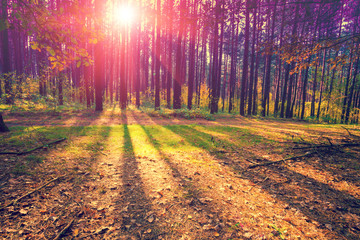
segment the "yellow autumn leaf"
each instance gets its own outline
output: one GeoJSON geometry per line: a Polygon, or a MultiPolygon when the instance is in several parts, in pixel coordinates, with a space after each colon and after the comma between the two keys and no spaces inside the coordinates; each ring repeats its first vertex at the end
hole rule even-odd
{"type": "Polygon", "coordinates": [[[78,236],[79,232],[79,229],[74,229],[73,231],[73,235],[74,237],[78,236]]]}

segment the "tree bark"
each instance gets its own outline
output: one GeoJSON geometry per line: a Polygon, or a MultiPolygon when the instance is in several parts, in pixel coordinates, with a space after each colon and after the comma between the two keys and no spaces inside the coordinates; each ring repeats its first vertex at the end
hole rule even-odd
{"type": "Polygon", "coordinates": [[[169,0],[169,20],[168,25],[169,29],[168,30],[168,34],[167,38],[169,43],[168,46],[168,61],[167,59],[168,64],[168,68],[167,75],[168,73],[167,80],[167,104],[167,108],[171,108],[171,91],[173,80],[173,68],[172,57],[173,49],[172,45],[173,37],[172,33],[173,29],[173,0],[169,0]]]}
{"type": "Polygon", "coordinates": [[[355,63],[355,68],[354,73],[352,77],[353,79],[352,84],[350,88],[349,98],[348,98],[346,111],[345,118],[345,123],[348,124],[349,120],[350,113],[351,109],[352,101],[353,101],[354,91],[356,83],[356,79],[358,71],[359,65],[359,56],[357,56],[357,59],[355,63]]]}
{"type": "Polygon", "coordinates": [[[237,56],[237,52],[238,28],[238,23],[235,24],[235,18],[233,14],[232,21],[232,32],[231,51],[231,58],[230,75],[229,94],[229,113],[231,113],[233,109],[233,105],[235,89],[236,77],[237,56]]]}
{"type": "Polygon", "coordinates": [[[2,115],[1,111],[0,113],[0,132],[8,132],[10,131],[8,127],[5,125],[2,115]]]}
{"type": "Polygon", "coordinates": [[[161,12],[161,0],[157,0],[156,19],[156,50],[155,75],[155,110],[160,110],[160,56],[160,52],[161,30],[161,22],[160,18],[161,12]]]}
{"type": "MultiPolygon", "coordinates": [[[[1,47],[2,51],[3,63],[3,67],[2,71],[4,74],[4,88],[6,96],[5,97],[5,103],[7,104],[11,104],[13,103],[12,90],[12,80],[10,75],[11,69],[11,61],[9,49],[9,39],[8,30],[7,28],[2,31],[2,45],[1,47]]],[[[8,16],[8,1],[6,0],[2,0],[2,17],[4,22],[7,22],[8,16]]]]}
{"type": "Polygon", "coordinates": [[[257,6],[254,6],[253,9],[253,20],[252,43],[251,56],[250,71],[249,84],[248,91],[249,89],[248,106],[248,115],[252,115],[253,98],[254,81],[255,63],[256,58],[255,49],[257,42],[256,43],[257,15],[257,6]]]}
{"type": "Polygon", "coordinates": [[[250,7],[250,1],[248,0],[246,1],[245,18],[245,33],[244,50],[243,63],[242,78],[241,83],[240,104],[240,115],[243,116],[245,115],[245,92],[247,88],[248,74],[248,66],[249,46],[249,39],[250,19],[249,15],[250,7]]]}
{"type": "MultiPolygon", "coordinates": [[[[94,49],[95,59],[95,77],[94,81],[95,85],[95,111],[102,111],[103,109],[103,81],[104,83],[103,76],[104,78],[103,69],[103,65],[102,67],[104,60],[103,51],[103,47],[100,41],[95,45],[94,49]]],[[[95,3],[95,14],[98,21],[102,18],[101,17],[103,10],[102,0],[96,0],[95,3]]],[[[95,28],[99,29],[102,27],[99,23],[97,23],[95,28]]]]}
{"type": "Polygon", "coordinates": [[[186,4],[185,0],[180,0],[179,11],[180,9],[180,21],[178,37],[177,42],[176,63],[176,75],[174,83],[173,106],[174,109],[180,109],[181,107],[181,92],[183,80],[182,79],[182,42],[184,27],[184,10],[186,6],[186,4]]]}
{"type": "Polygon", "coordinates": [[[220,5],[220,0],[216,0],[215,13],[214,31],[213,34],[213,57],[212,70],[211,85],[210,90],[211,88],[210,95],[210,113],[213,114],[218,112],[218,95],[217,97],[218,77],[219,66],[218,63],[218,51],[219,51],[218,47],[219,47],[218,24],[219,24],[218,19],[221,10],[220,5]]]}
{"type": "MultiPolygon", "coordinates": [[[[262,108],[262,116],[266,116],[266,107],[269,102],[270,86],[271,65],[273,52],[273,41],[275,29],[276,13],[276,9],[278,1],[276,0],[275,0],[273,12],[272,17],[272,22],[270,38],[268,43],[269,45],[269,49],[267,53],[267,62],[266,75],[264,87],[263,91],[262,108]]],[[[269,16],[270,18],[270,13],[269,16]]],[[[270,24],[270,19],[269,22],[270,24]]]]}
{"type": "Polygon", "coordinates": [[[193,2],[192,18],[191,19],[190,36],[189,51],[190,51],[189,62],[189,67],[188,86],[188,109],[192,109],[193,92],[194,88],[195,70],[195,44],[196,38],[197,18],[197,0],[193,2]]]}
{"type": "Polygon", "coordinates": [[[317,114],[316,118],[319,119],[321,110],[322,97],[324,81],[325,73],[326,57],[326,53],[327,53],[325,49],[324,48],[323,59],[322,68],[322,72],[320,86],[320,92],[319,101],[318,105],[317,114]]]}

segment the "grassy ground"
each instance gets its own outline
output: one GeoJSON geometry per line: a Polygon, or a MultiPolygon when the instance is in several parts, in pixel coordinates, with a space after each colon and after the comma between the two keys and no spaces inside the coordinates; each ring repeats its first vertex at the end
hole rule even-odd
{"type": "Polygon", "coordinates": [[[0,211],[0,239],[54,239],[64,229],[63,239],[330,239],[360,239],[360,175],[359,148],[360,128],[355,126],[326,125],[287,121],[246,118],[231,115],[217,116],[209,122],[205,117],[188,117],[182,113],[160,114],[132,110],[125,112],[113,110],[98,114],[88,112],[56,113],[8,114],[4,117],[11,129],[10,133],[0,135],[0,151],[21,151],[44,145],[42,149],[23,155],[0,155],[0,206],[4,206],[55,178],[60,178],[0,211]],[[256,165],[302,155],[307,156],[265,166],[250,167],[256,165]],[[48,142],[67,137],[62,143],[47,146],[48,142]]]}

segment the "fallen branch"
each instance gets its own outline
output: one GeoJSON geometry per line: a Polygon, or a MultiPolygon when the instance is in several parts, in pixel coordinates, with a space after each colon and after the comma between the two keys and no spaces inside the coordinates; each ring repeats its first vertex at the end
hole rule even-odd
{"type": "Polygon", "coordinates": [[[217,151],[213,151],[209,152],[212,154],[217,153],[224,153],[222,154],[227,153],[240,153],[237,151],[233,151],[219,150],[215,150],[217,151]]]}
{"type": "Polygon", "coordinates": [[[34,151],[48,146],[51,145],[59,143],[67,139],[65,138],[61,138],[63,139],[59,139],[48,143],[41,146],[40,146],[30,149],[20,152],[0,152],[0,154],[5,155],[5,154],[12,155],[10,154],[15,155],[24,155],[30,153],[34,151]]]}
{"type": "Polygon", "coordinates": [[[51,183],[65,176],[66,175],[61,175],[63,176],[57,177],[51,180],[39,187],[29,192],[14,200],[6,205],[2,207],[0,207],[0,211],[10,206],[15,204],[22,199],[32,194],[33,193],[34,193],[45,187],[51,183]]]}
{"type": "Polygon", "coordinates": [[[353,134],[346,128],[342,126],[343,130],[344,129],[348,132],[349,136],[356,137],[356,138],[360,138],[360,136],[353,134]]]}
{"type": "Polygon", "coordinates": [[[61,238],[63,234],[64,235],[66,233],[73,223],[75,219],[75,216],[61,231],[53,240],[57,240],[61,238]]]}
{"type": "Polygon", "coordinates": [[[272,161],[258,164],[252,165],[249,166],[248,169],[254,168],[262,166],[266,166],[275,164],[291,160],[294,160],[299,158],[306,157],[313,155],[316,152],[309,152],[303,155],[297,156],[296,156],[289,158],[284,159],[276,161],[272,161]]]}
{"type": "Polygon", "coordinates": [[[348,143],[344,144],[340,144],[324,145],[316,145],[304,147],[296,147],[292,149],[312,149],[316,148],[314,149],[321,148],[334,148],[332,147],[338,148],[347,147],[360,146],[360,143],[348,143]]]}

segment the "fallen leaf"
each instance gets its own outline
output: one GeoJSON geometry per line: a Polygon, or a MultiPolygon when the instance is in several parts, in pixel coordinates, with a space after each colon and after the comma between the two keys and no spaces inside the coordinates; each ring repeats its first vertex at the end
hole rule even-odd
{"type": "Polygon", "coordinates": [[[97,234],[102,234],[106,233],[109,229],[108,227],[101,227],[94,232],[97,234]]]}
{"type": "Polygon", "coordinates": [[[250,238],[249,239],[254,235],[252,233],[248,232],[247,232],[242,235],[246,238],[250,238]]]}
{"type": "Polygon", "coordinates": [[[151,223],[154,221],[154,216],[152,215],[148,218],[148,222],[151,223]]]}
{"type": "Polygon", "coordinates": [[[220,231],[221,229],[225,227],[226,226],[222,223],[220,223],[216,225],[215,228],[216,231],[220,231]]]}
{"type": "Polygon", "coordinates": [[[125,206],[122,210],[123,212],[127,212],[129,207],[130,206],[125,206]]]}
{"type": "Polygon", "coordinates": [[[20,212],[19,210],[20,214],[25,215],[29,212],[24,209],[20,209],[20,212]]]}
{"type": "Polygon", "coordinates": [[[207,224],[203,226],[203,230],[211,230],[214,228],[209,224],[207,224]]]}
{"type": "Polygon", "coordinates": [[[325,227],[331,231],[333,230],[333,228],[331,224],[325,224],[325,227]]]}
{"type": "Polygon", "coordinates": [[[217,232],[215,232],[214,235],[215,237],[219,237],[221,235],[217,232]]]}
{"type": "Polygon", "coordinates": [[[202,204],[206,204],[212,201],[212,199],[207,197],[203,198],[200,198],[199,200],[202,204]]]}
{"type": "Polygon", "coordinates": [[[79,229],[74,229],[72,233],[72,234],[74,237],[78,236],[79,232],[79,229]]]}

